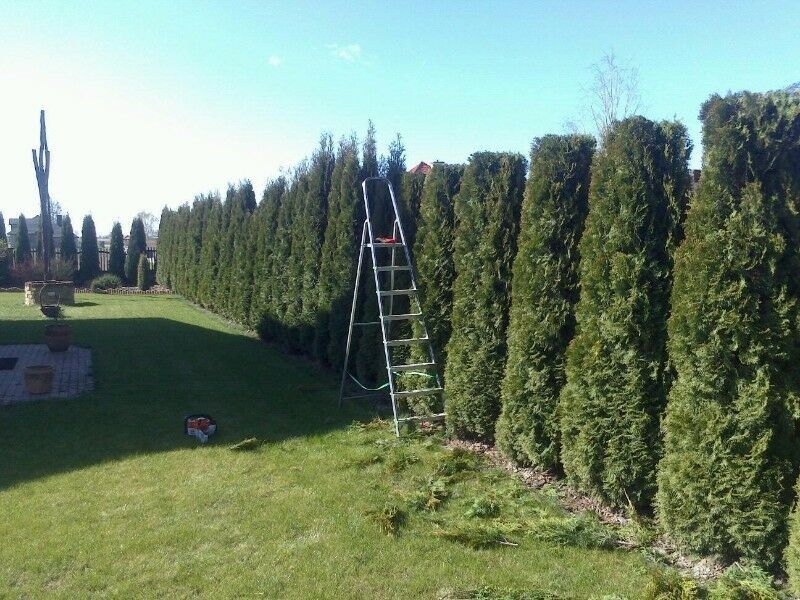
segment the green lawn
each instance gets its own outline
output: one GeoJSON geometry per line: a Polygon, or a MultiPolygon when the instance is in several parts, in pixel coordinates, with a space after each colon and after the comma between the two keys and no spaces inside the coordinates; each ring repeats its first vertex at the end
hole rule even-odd
{"type": "MultiPolygon", "coordinates": [[[[528,491],[506,474],[442,448],[437,438],[394,439],[387,424],[371,422],[375,412],[363,406],[336,410],[337,382],[335,375],[264,344],[176,297],[78,295],[78,306],[66,308],[76,344],[92,347],[96,392],[79,398],[0,408],[0,597],[82,597],[95,595],[123,597],[438,598],[446,591],[493,587],[568,593],[578,599],[615,593],[632,599],[639,596],[652,568],[642,554],[597,548],[601,534],[590,523],[563,546],[550,541],[577,523],[564,517],[550,493],[528,491]],[[182,435],[182,418],[192,411],[209,412],[221,426],[213,442],[204,447],[182,435]],[[253,436],[266,442],[253,452],[233,452],[227,446],[253,436]],[[380,524],[398,527],[393,536],[382,533],[380,524]],[[393,506],[402,512],[390,519],[393,506]]],[[[44,320],[35,308],[23,307],[22,293],[0,293],[0,343],[40,343],[44,320]]]]}

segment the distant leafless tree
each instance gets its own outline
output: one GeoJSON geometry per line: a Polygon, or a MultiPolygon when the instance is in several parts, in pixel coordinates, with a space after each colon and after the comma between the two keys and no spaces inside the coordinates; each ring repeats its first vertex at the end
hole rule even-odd
{"type": "Polygon", "coordinates": [[[599,141],[603,139],[608,129],[614,122],[635,114],[641,109],[641,98],[639,92],[639,83],[638,70],[633,66],[625,64],[618,60],[614,53],[610,52],[606,54],[596,63],[592,65],[592,85],[587,91],[588,110],[595,125],[599,141]]]}
{"type": "Polygon", "coordinates": [[[135,216],[142,220],[144,227],[147,239],[155,238],[158,236],[159,222],[160,219],[155,216],[151,213],[142,211],[135,216]]]}

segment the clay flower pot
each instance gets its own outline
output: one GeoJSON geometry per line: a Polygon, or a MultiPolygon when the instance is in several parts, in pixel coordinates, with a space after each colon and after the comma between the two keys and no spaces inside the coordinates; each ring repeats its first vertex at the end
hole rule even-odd
{"type": "Polygon", "coordinates": [[[25,388],[29,394],[45,394],[51,392],[54,376],[54,371],[53,367],[46,365],[33,365],[25,368],[24,377],[25,388]]]}
{"type": "Polygon", "coordinates": [[[63,323],[56,323],[45,326],[45,337],[47,346],[51,352],[62,352],[67,350],[71,344],[72,334],[71,327],[63,323]]]}

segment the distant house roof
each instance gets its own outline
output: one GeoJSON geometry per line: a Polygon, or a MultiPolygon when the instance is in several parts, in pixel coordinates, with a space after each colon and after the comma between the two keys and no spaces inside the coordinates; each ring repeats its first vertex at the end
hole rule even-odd
{"type": "Polygon", "coordinates": [[[431,166],[427,163],[421,162],[409,169],[409,173],[415,174],[418,173],[422,173],[426,175],[431,172],[431,166]]]}

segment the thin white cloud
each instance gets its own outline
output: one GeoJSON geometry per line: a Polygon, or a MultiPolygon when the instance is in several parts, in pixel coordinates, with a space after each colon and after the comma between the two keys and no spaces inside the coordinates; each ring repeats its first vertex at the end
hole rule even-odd
{"type": "Polygon", "coordinates": [[[342,46],[335,44],[328,44],[327,46],[330,50],[333,56],[341,60],[352,63],[363,62],[361,45],[356,43],[352,43],[342,46]]]}
{"type": "Polygon", "coordinates": [[[268,59],[268,64],[273,67],[277,68],[278,67],[282,64],[283,60],[280,56],[272,54],[268,59]]]}

